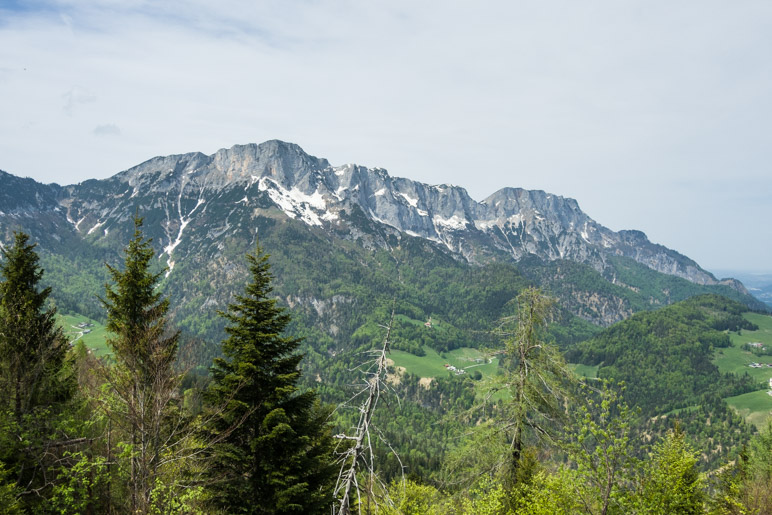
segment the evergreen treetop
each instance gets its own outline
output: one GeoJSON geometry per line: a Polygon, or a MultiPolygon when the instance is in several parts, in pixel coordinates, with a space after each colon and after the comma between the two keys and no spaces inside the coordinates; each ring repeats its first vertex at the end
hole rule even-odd
{"type": "Polygon", "coordinates": [[[170,367],[176,356],[178,333],[167,335],[166,318],[169,307],[169,300],[162,297],[157,285],[164,270],[154,274],[150,270],[150,262],[154,254],[150,239],[144,238],[141,229],[143,222],[142,218],[136,216],[134,220],[135,227],[134,234],[125,250],[124,270],[107,265],[108,270],[115,286],[105,284],[105,298],[101,301],[107,312],[107,330],[115,336],[107,339],[114,352],[116,359],[140,375],[140,379],[147,381],[152,377],[159,360],[170,367]]]}
{"type": "Polygon", "coordinates": [[[68,347],[62,331],[56,324],[56,309],[52,307],[47,309],[45,305],[52,289],[48,288],[38,289],[44,271],[39,265],[39,258],[35,250],[36,244],[29,244],[29,236],[21,232],[14,232],[14,245],[9,249],[1,248],[3,258],[0,262],[0,352],[4,357],[3,376],[0,381],[6,382],[4,390],[10,394],[4,397],[9,403],[6,407],[13,410],[18,421],[37,407],[48,407],[51,403],[64,401],[72,392],[71,388],[65,388],[65,379],[61,374],[68,347]]]}
{"type": "Polygon", "coordinates": [[[328,411],[320,407],[314,391],[299,392],[297,384],[300,375],[299,364],[303,355],[296,353],[300,340],[283,335],[290,318],[271,296],[271,277],[268,257],[257,244],[254,254],[247,254],[250,279],[243,295],[239,295],[222,315],[228,320],[227,338],[222,345],[223,358],[216,359],[212,371],[213,382],[208,392],[208,406],[228,406],[209,429],[214,433],[227,434],[216,447],[209,473],[213,482],[210,490],[212,504],[231,513],[325,513],[332,500],[331,491],[333,479],[330,430],[326,422],[328,411]]]}
{"type": "Polygon", "coordinates": [[[106,294],[102,302],[107,311],[107,329],[112,334],[107,340],[114,352],[115,365],[104,369],[112,397],[109,403],[109,416],[121,429],[129,440],[131,452],[128,484],[129,508],[132,513],[146,513],[150,510],[172,448],[179,441],[173,428],[179,428],[182,423],[172,423],[169,419],[177,401],[180,378],[173,368],[177,350],[179,333],[166,330],[169,301],[161,297],[157,284],[163,271],[156,273],[150,272],[150,262],[154,254],[150,239],[145,239],[141,231],[142,219],[135,216],[133,237],[126,248],[123,270],[107,265],[115,285],[105,285],[106,294]]]}

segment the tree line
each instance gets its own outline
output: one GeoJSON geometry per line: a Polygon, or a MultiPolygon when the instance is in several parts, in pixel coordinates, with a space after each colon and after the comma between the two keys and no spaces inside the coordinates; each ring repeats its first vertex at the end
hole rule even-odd
{"type": "MultiPolygon", "coordinates": [[[[634,432],[636,409],[627,406],[624,388],[609,381],[580,381],[568,368],[559,351],[548,342],[549,324],[556,312],[554,301],[533,288],[521,288],[511,315],[492,330],[506,345],[500,371],[474,396],[457,381],[441,387],[458,400],[447,409],[427,413],[436,438],[442,438],[442,460],[434,459],[432,477],[409,470],[378,425],[411,422],[378,413],[401,388],[389,383],[387,359],[395,308],[371,369],[361,366],[363,402],[352,401],[354,426],[333,427],[331,407],[321,403],[315,390],[301,387],[300,339],[288,335],[291,318],[272,295],[272,276],[267,255],[258,244],[246,257],[250,280],[222,313],[226,336],[207,374],[179,369],[181,334],[168,324],[169,301],[158,290],[163,271],[152,272],[153,244],[142,234],[142,218],[134,218],[134,234],[124,249],[122,266],[107,266],[109,279],[99,300],[106,314],[111,356],[96,359],[80,341],[70,346],[57,322],[50,289],[39,287],[43,272],[30,237],[18,231],[0,260],[0,392],[0,499],[0,511],[7,513],[505,513],[530,514],[563,513],[772,513],[772,425],[737,456],[709,475],[699,471],[698,456],[679,423],[673,424],[648,446],[644,456],[634,450],[647,435],[634,432]]],[[[435,391],[412,388],[416,396],[431,398],[435,391]]],[[[720,344],[688,340],[694,346],[720,344]]]]}
{"type": "Polygon", "coordinates": [[[224,313],[227,337],[221,344],[221,357],[213,362],[207,388],[191,392],[199,399],[186,399],[181,388],[184,373],[175,367],[180,334],[167,326],[169,303],[157,289],[162,272],[150,273],[153,246],[141,233],[142,220],[136,217],[134,235],[125,249],[123,267],[108,266],[110,280],[100,300],[106,312],[111,358],[95,359],[80,342],[71,349],[56,321],[56,310],[48,301],[51,290],[38,288],[43,273],[34,247],[25,233],[17,232],[0,265],[0,390],[8,393],[0,401],[0,511],[11,513],[325,513],[330,502],[334,477],[330,456],[333,443],[327,408],[321,405],[313,391],[299,391],[298,340],[283,334],[290,317],[272,300],[268,259],[259,246],[247,257],[251,280],[224,313]]]}

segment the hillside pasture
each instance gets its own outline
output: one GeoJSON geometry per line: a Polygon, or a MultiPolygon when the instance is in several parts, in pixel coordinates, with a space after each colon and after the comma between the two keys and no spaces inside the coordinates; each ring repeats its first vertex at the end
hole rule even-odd
{"type": "Polygon", "coordinates": [[[765,345],[768,349],[772,349],[772,316],[753,313],[744,313],[744,317],[758,326],[759,330],[754,331],[744,330],[740,333],[730,333],[732,347],[717,349],[714,359],[714,362],[722,373],[727,372],[742,375],[746,373],[759,382],[767,383],[772,376],[772,368],[753,368],[749,365],[754,362],[762,364],[772,363],[772,355],[758,356],[743,348],[746,343],[759,342],[765,345]]]}
{"type": "Polygon", "coordinates": [[[97,356],[111,355],[111,351],[107,345],[106,340],[107,336],[105,327],[97,321],[81,315],[71,315],[57,315],[59,324],[62,328],[67,339],[70,344],[74,345],[79,341],[83,341],[84,345],[89,349],[97,356]],[[88,327],[77,327],[81,324],[88,324],[88,327]]]}
{"type": "Polygon", "coordinates": [[[772,316],[755,313],[744,313],[744,318],[757,325],[760,329],[753,331],[743,330],[739,333],[730,332],[731,347],[719,349],[715,352],[714,362],[722,373],[728,372],[740,375],[747,374],[755,380],[764,385],[761,390],[725,399],[727,403],[749,422],[761,427],[766,419],[772,413],[772,396],[768,395],[769,381],[772,376],[772,367],[752,368],[750,363],[772,364],[772,356],[768,355],[758,356],[743,348],[748,343],[759,342],[769,349],[772,349],[772,316]]]}
{"type": "Polygon", "coordinates": [[[733,397],[725,398],[727,404],[738,412],[747,422],[755,425],[758,429],[762,429],[768,417],[772,415],[772,396],[768,395],[767,390],[761,390],[733,397]]]}
{"type": "Polygon", "coordinates": [[[477,349],[463,347],[442,354],[424,345],[425,356],[416,356],[407,352],[396,350],[391,351],[390,357],[397,367],[404,367],[407,372],[423,378],[434,378],[451,376],[455,373],[445,367],[445,363],[455,367],[466,370],[467,375],[478,370],[485,378],[494,374],[498,368],[498,358],[487,356],[477,349]]]}
{"type": "Polygon", "coordinates": [[[597,378],[598,369],[600,368],[600,365],[594,365],[594,366],[582,364],[572,363],[567,364],[571,370],[572,369],[574,373],[583,378],[592,379],[597,378]]]}

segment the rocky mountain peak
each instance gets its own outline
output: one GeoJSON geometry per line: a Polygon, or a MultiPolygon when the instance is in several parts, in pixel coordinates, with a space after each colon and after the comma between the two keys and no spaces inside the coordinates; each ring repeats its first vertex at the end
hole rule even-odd
{"type": "MultiPolygon", "coordinates": [[[[651,243],[640,231],[612,231],[588,217],[574,200],[538,190],[505,187],[478,203],[463,188],[449,185],[430,185],[389,175],[386,170],[355,165],[331,166],[327,160],[311,156],[296,144],[273,140],[258,144],[237,145],[208,156],[198,152],[154,158],[105,180],[94,180],[61,189],[32,184],[26,185],[26,191],[36,191],[24,197],[3,200],[0,205],[13,206],[24,198],[31,205],[58,204],[66,211],[67,219],[80,234],[106,237],[111,227],[130,216],[137,207],[153,212],[163,228],[160,239],[171,264],[192,234],[189,228],[201,223],[211,228],[207,234],[222,235],[233,229],[236,220],[245,225],[267,202],[286,215],[315,228],[356,239],[367,229],[350,217],[359,209],[370,222],[402,236],[422,238],[440,244],[461,259],[479,263],[492,259],[519,260],[532,254],[546,261],[565,259],[588,264],[603,273],[611,256],[627,256],[653,269],[703,284],[717,284],[717,280],[693,261],[669,249],[651,243]]],[[[12,181],[3,175],[0,180],[12,181]]]]}
{"type": "Polygon", "coordinates": [[[272,140],[260,144],[236,145],[228,149],[221,149],[213,155],[213,164],[216,171],[223,173],[231,180],[239,178],[243,180],[249,180],[253,177],[268,177],[285,187],[289,187],[301,181],[309,174],[329,168],[329,163],[324,159],[319,159],[306,153],[298,145],[277,140],[272,140]]]}
{"type": "Polygon", "coordinates": [[[57,184],[43,185],[30,178],[21,178],[0,170],[0,214],[18,214],[26,211],[37,210],[47,211],[58,208],[56,197],[60,188],[57,184]]]}

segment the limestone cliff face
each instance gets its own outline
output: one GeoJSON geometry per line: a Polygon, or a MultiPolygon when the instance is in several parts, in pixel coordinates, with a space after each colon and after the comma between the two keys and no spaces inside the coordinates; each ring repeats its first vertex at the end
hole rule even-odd
{"type": "Polygon", "coordinates": [[[457,256],[474,263],[506,259],[517,261],[531,254],[547,261],[565,259],[587,264],[603,273],[610,255],[626,256],[659,272],[684,278],[702,285],[718,284],[717,279],[688,257],[651,242],[640,231],[612,231],[584,214],[575,200],[536,190],[504,188],[478,203],[463,188],[446,185],[430,185],[391,176],[383,169],[370,169],[355,165],[331,166],[327,160],[307,155],[299,146],[274,140],[260,144],[238,145],[209,156],[199,153],[154,158],[105,180],[92,180],[70,186],[42,185],[6,174],[0,175],[0,212],[7,214],[46,210],[59,212],[77,234],[94,239],[108,236],[110,230],[124,225],[137,208],[159,229],[153,235],[161,244],[171,269],[176,260],[211,240],[220,238],[259,214],[285,215],[309,225],[375,246],[387,245],[383,237],[373,234],[373,227],[395,235],[422,238],[444,246],[457,256]]]}

